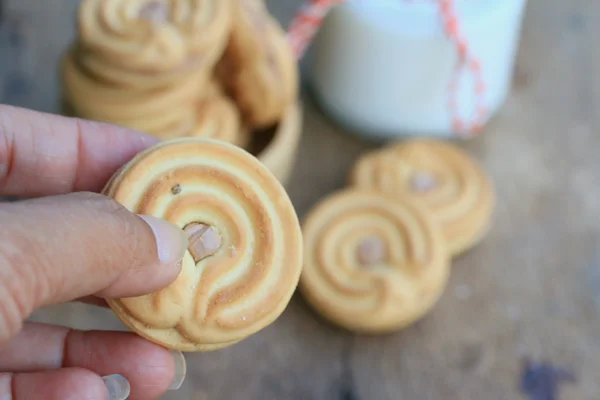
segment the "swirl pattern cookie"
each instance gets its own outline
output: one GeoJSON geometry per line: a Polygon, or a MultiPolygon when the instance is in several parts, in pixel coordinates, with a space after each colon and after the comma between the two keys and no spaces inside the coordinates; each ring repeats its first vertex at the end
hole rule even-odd
{"type": "Polygon", "coordinates": [[[123,88],[107,85],[80,67],[72,50],[64,56],[62,67],[62,78],[66,100],[80,117],[108,122],[154,134],[164,131],[176,124],[194,117],[196,113],[194,103],[198,97],[198,93],[208,82],[205,74],[198,74],[188,77],[187,85],[176,85],[153,89],[133,89],[123,90],[123,88]]]}
{"type": "Polygon", "coordinates": [[[257,159],[238,147],[216,140],[187,138],[162,142],[137,156],[112,178],[104,192],[133,212],[162,218],[179,226],[188,233],[190,245],[182,263],[182,271],[174,283],[161,291],[140,297],[109,300],[109,305],[120,319],[135,332],[160,345],[184,351],[207,351],[229,346],[259,331],[271,323],[283,312],[296,288],[302,265],[302,237],[298,220],[289,197],[273,175],[257,159]]]}
{"type": "Polygon", "coordinates": [[[218,66],[218,75],[238,104],[252,127],[258,129],[270,127],[278,122],[298,95],[298,67],[290,45],[283,30],[276,20],[270,16],[261,0],[235,1],[231,36],[224,55],[218,66]]]}
{"type": "Polygon", "coordinates": [[[424,316],[435,305],[446,286],[449,274],[449,258],[445,242],[439,225],[432,220],[425,210],[409,200],[399,199],[380,193],[355,189],[346,189],[323,199],[308,215],[303,224],[304,244],[304,265],[299,287],[303,295],[312,306],[328,319],[341,327],[354,331],[368,333],[382,333],[403,328],[424,316]]]}
{"type": "Polygon", "coordinates": [[[449,249],[453,255],[458,255],[478,243],[486,234],[491,223],[495,201],[495,193],[491,181],[479,165],[465,153],[457,147],[445,142],[429,139],[423,139],[397,143],[385,149],[368,154],[359,159],[350,175],[350,183],[356,187],[375,190],[409,198],[426,205],[437,221],[441,223],[449,249]]]}
{"type": "Polygon", "coordinates": [[[211,138],[228,142],[243,148],[247,146],[251,135],[244,128],[240,113],[234,103],[225,96],[217,94],[202,101],[198,108],[198,122],[197,126],[190,136],[192,137],[211,138]]]}
{"type": "Polygon", "coordinates": [[[174,77],[183,74],[188,70],[210,69],[221,55],[226,45],[231,19],[231,0],[84,0],[79,7],[79,46],[87,57],[83,57],[87,67],[109,80],[126,85],[131,84],[132,72],[138,75],[149,74],[155,80],[162,72],[174,77]]]}

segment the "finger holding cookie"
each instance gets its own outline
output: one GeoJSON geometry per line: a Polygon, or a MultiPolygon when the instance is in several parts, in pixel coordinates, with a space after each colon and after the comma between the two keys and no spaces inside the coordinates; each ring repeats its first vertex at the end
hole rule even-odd
{"type": "Polygon", "coordinates": [[[174,283],[161,291],[138,297],[107,300],[109,305],[123,322],[139,335],[168,348],[183,351],[209,351],[229,346],[257,332],[273,322],[284,310],[297,286],[302,264],[302,237],[298,220],[291,202],[281,184],[257,159],[238,147],[211,139],[186,138],[164,142],[140,154],[118,172],[103,191],[132,212],[160,218],[178,226],[188,234],[190,245],[182,261],[182,271],[174,283]]]}
{"type": "Polygon", "coordinates": [[[0,130],[0,167],[0,194],[26,198],[20,201],[0,203],[0,292],[3,296],[0,311],[0,398],[25,399],[107,398],[107,390],[122,389],[114,399],[148,399],[162,397],[168,390],[180,387],[185,375],[185,359],[181,353],[171,352],[130,332],[86,330],[26,322],[33,312],[41,308],[72,301],[87,301],[97,305],[101,298],[139,296],[162,288],[174,282],[181,271],[181,262],[188,241],[178,227],[155,218],[133,214],[113,200],[97,193],[116,170],[139,152],[156,143],[151,136],[110,125],[63,117],[0,105],[0,126],[11,128],[0,130]]]}

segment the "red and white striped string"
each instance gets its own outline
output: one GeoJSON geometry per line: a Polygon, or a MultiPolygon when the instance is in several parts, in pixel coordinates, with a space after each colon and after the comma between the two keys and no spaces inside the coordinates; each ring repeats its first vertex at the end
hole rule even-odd
{"type": "MultiPolygon", "coordinates": [[[[486,87],[482,72],[482,65],[472,52],[467,38],[463,36],[460,21],[456,13],[453,0],[429,0],[438,3],[445,33],[455,46],[457,54],[457,64],[449,87],[448,106],[452,121],[452,129],[459,136],[468,137],[476,135],[481,131],[488,114],[484,99],[486,87]],[[475,108],[470,119],[465,119],[459,115],[458,98],[460,79],[464,72],[471,74],[474,81],[475,108]]],[[[288,31],[288,38],[298,59],[302,58],[305,52],[320,28],[327,14],[331,8],[344,2],[344,0],[312,0],[298,12],[290,25],[288,31]]],[[[402,1],[416,1],[414,0],[398,0],[402,1]]]]}

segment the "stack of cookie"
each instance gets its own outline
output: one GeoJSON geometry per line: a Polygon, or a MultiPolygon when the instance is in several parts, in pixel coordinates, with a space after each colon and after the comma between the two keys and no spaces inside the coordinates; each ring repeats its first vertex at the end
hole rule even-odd
{"type": "Polygon", "coordinates": [[[185,137],[211,137],[245,147],[249,146],[254,132],[260,132],[279,123],[287,109],[296,101],[298,82],[297,64],[283,30],[270,15],[262,0],[113,0],[83,0],[78,11],[78,38],[63,58],[62,77],[65,106],[69,113],[88,119],[113,123],[151,134],[161,139],[185,137]]]}
{"type": "Polygon", "coordinates": [[[358,160],[350,174],[348,187],[326,198],[310,211],[303,225],[305,246],[303,271],[299,288],[307,301],[329,320],[345,328],[360,332],[379,333],[403,328],[424,316],[438,301],[446,286],[449,276],[451,260],[474,246],[483,239],[491,224],[495,201],[495,193],[491,180],[477,163],[459,148],[446,142],[429,139],[416,139],[394,143],[365,155],[358,160]]]}

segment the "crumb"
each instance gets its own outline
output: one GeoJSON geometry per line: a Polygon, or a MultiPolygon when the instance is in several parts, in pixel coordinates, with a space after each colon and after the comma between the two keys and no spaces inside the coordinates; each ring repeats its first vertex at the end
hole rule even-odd
{"type": "Polygon", "coordinates": [[[177,195],[181,193],[182,189],[182,188],[180,184],[176,184],[171,188],[171,192],[173,195],[177,195]]]}

